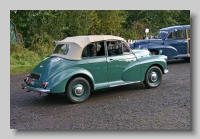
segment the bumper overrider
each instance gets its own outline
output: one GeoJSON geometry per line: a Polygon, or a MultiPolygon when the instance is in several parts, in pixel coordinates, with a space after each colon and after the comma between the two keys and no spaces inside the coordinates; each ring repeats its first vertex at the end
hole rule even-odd
{"type": "Polygon", "coordinates": [[[21,85],[22,89],[26,89],[28,91],[26,92],[32,91],[44,93],[49,93],[50,91],[51,90],[40,88],[36,88],[26,85],[26,83],[22,83],[21,85]]]}

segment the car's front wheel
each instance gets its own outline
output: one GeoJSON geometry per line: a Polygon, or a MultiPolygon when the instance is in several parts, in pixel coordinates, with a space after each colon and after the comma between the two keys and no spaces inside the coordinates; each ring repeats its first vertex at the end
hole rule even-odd
{"type": "Polygon", "coordinates": [[[153,88],[157,87],[161,84],[162,80],[162,72],[159,67],[155,66],[151,66],[153,67],[150,67],[147,71],[145,75],[144,85],[148,88],[153,88]]]}
{"type": "Polygon", "coordinates": [[[88,81],[84,78],[80,77],[76,77],[78,78],[75,78],[71,81],[67,87],[66,93],[69,99],[72,103],[80,103],[84,101],[89,97],[90,93],[90,85],[88,81]]]}

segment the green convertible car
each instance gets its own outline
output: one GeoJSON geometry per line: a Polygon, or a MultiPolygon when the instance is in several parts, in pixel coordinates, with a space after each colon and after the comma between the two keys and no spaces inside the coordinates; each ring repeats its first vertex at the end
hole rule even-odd
{"type": "Polygon", "coordinates": [[[82,36],[68,37],[63,40],[56,42],[56,46],[54,51],[51,55],[40,62],[26,78],[24,78],[24,82],[21,84],[22,88],[28,91],[35,91],[39,94],[44,93],[52,94],[61,93],[65,93],[69,99],[73,103],[79,103],[85,101],[89,96],[91,91],[94,90],[123,85],[141,82],[148,88],[153,88],[157,87],[161,84],[162,80],[162,75],[168,73],[167,66],[167,56],[161,55],[162,51],[159,55],[152,55],[148,50],[138,49],[131,50],[126,42],[124,38],[116,36],[110,35],[90,35],[88,36],[82,36]]]}

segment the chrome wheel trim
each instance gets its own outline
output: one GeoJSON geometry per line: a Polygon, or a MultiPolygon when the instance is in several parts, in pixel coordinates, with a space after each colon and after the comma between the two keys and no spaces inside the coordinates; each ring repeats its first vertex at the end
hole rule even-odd
{"type": "Polygon", "coordinates": [[[158,78],[158,76],[156,72],[152,72],[150,75],[150,78],[152,82],[156,82],[158,78]]]}
{"type": "Polygon", "coordinates": [[[76,96],[80,96],[84,93],[84,89],[83,85],[79,84],[77,84],[74,88],[74,93],[76,96]]]}

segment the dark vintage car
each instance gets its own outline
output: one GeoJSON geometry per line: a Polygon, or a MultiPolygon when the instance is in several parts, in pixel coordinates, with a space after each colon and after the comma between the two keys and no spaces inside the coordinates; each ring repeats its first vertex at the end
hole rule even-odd
{"type": "Polygon", "coordinates": [[[54,51],[51,56],[46,58],[38,64],[26,78],[24,78],[24,81],[21,85],[23,89],[27,89],[27,91],[36,91],[40,96],[42,92],[43,93],[54,94],[61,93],[65,93],[70,101],[73,103],[79,103],[85,101],[89,96],[91,91],[94,90],[111,87],[141,82],[144,82],[147,88],[153,88],[157,87],[161,84],[162,80],[162,75],[168,72],[167,67],[167,57],[163,55],[157,55],[153,56],[148,50],[131,50],[124,39],[120,37],[109,35],[91,35],[89,36],[82,36],[68,37],[61,41],[56,42],[56,46],[54,51]]]}
{"type": "Polygon", "coordinates": [[[163,28],[158,30],[153,37],[154,38],[149,39],[139,40],[136,41],[132,44],[130,46],[131,49],[146,48],[154,55],[156,55],[158,54],[160,50],[162,50],[162,54],[167,56],[169,60],[170,59],[178,59],[176,58],[190,59],[190,25],[182,25],[178,26],[174,26],[163,28]]]}

